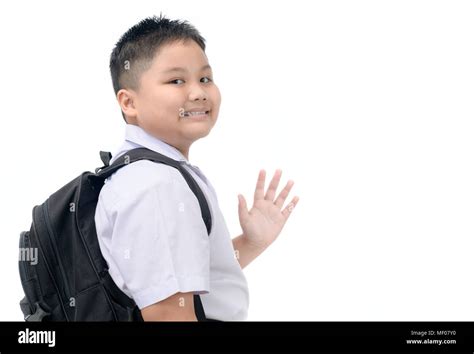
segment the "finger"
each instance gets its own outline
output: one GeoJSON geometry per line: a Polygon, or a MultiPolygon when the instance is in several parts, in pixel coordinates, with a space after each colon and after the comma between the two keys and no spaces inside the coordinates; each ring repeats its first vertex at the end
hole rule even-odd
{"type": "Polygon", "coordinates": [[[295,196],[290,203],[286,206],[282,212],[285,218],[285,222],[287,220],[289,216],[292,212],[296,206],[299,200],[299,197],[295,196]]]}
{"type": "Polygon", "coordinates": [[[238,208],[239,219],[241,223],[245,221],[248,216],[248,210],[246,201],[244,197],[240,194],[239,193],[238,198],[239,201],[238,208]]]}
{"type": "Polygon", "coordinates": [[[274,201],[276,190],[278,187],[281,177],[282,173],[282,169],[277,169],[272,179],[268,188],[265,196],[265,200],[274,201]]]}
{"type": "Polygon", "coordinates": [[[254,198],[255,201],[264,198],[264,194],[265,178],[266,173],[265,170],[260,170],[258,177],[258,178],[255,191],[254,198]]]}
{"type": "Polygon", "coordinates": [[[286,185],[284,189],[281,191],[276,200],[275,205],[279,207],[279,208],[283,208],[282,207],[292,188],[294,184],[295,183],[291,180],[289,180],[286,185]]]}

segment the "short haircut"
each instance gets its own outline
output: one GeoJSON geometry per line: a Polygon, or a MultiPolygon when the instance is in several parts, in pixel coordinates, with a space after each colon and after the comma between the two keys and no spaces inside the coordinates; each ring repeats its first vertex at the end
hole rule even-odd
{"type": "MultiPolygon", "coordinates": [[[[161,15],[159,17],[155,16],[144,19],[125,32],[116,44],[111,54],[110,61],[110,69],[114,91],[116,95],[120,89],[129,89],[138,90],[141,74],[149,68],[159,48],[167,44],[177,41],[195,41],[205,52],[205,40],[200,34],[197,29],[186,21],[178,20],[171,20],[161,15]]],[[[125,116],[122,111],[122,116],[126,122],[125,116]]]]}

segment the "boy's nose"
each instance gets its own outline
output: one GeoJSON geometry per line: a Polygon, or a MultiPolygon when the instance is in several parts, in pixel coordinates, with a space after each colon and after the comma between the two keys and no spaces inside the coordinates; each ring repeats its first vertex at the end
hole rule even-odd
{"type": "Polygon", "coordinates": [[[207,100],[207,95],[206,91],[201,88],[200,85],[194,85],[190,87],[189,95],[189,99],[190,101],[203,100],[207,100]]]}

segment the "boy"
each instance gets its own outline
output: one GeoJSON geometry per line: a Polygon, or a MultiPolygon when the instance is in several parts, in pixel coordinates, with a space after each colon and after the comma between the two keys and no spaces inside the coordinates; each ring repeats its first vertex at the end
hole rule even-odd
{"type": "Polygon", "coordinates": [[[206,57],[204,40],[196,29],[185,21],[173,21],[159,15],[142,21],[128,30],[117,43],[111,55],[110,66],[114,90],[126,124],[125,142],[111,161],[133,148],[144,147],[158,152],[180,162],[190,173],[204,193],[212,215],[212,227],[210,236],[202,219],[198,201],[180,173],[172,167],[144,160],[132,163],[113,174],[101,190],[95,216],[96,228],[102,253],[108,264],[111,277],[121,290],[135,301],[145,321],[195,321],[193,294],[199,294],[207,318],[224,321],[246,320],[249,301],[247,283],[242,269],[265,250],[278,236],[298,198],[296,197],[283,209],[283,204],[293,185],[291,180],[276,198],[275,194],[282,173],[278,169],[264,195],[265,171],[261,170],[258,179],[253,206],[249,212],[243,196],[239,195],[239,218],[244,233],[232,240],[220,210],[215,190],[199,168],[189,163],[189,149],[193,142],[208,135],[217,120],[221,100],[219,90],[213,81],[212,70],[206,57]]]}

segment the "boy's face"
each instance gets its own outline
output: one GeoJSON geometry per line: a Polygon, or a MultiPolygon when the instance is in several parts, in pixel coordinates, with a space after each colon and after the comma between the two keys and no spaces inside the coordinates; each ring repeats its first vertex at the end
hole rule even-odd
{"type": "Polygon", "coordinates": [[[164,45],[158,51],[149,69],[142,73],[137,91],[127,90],[131,96],[125,113],[128,117],[128,123],[138,125],[152,135],[177,148],[187,157],[189,146],[195,141],[209,134],[217,119],[219,111],[221,99],[219,90],[213,81],[212,71],[205,53],[196,42],[190,40],[186,42],[179,41],[164,45]]]}

